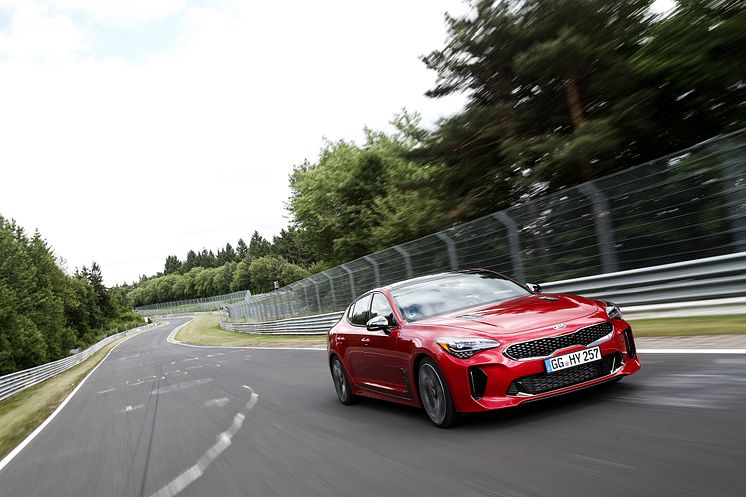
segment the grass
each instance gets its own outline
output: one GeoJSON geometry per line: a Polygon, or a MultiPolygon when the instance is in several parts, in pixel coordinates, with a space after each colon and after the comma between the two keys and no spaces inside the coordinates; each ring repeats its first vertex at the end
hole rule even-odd
{"type": "Polygon", "coordinates": [[[223,330],[219,327],[220,315],[196,315],[196,317],[179,331],[175,338],[184,343],[198,345],[221,346],[240,346],[301,345],[305,346],[312,345],[324,345],[326,341],[326,335],[276,335],[252,333],[242,333],[223,330]]]}
{"type": "Polygon", "coordinates": [[[739,315],[719,316],[704,316],[672,318],[641,319],[637,320],[631,319],[629,321],[636,337],[653,336],[686,336],[705,335],[738,334],[746,333],[746,314],[739,315]]]}
{"type": "MultiPolygon", "coordinates": [[[[218,346],[267,345],[324,345],[325,335],[278,335],[241,333],[223,330],[219,328],[220,317],[216,315],[197,315],[194,320],[179,331],[176,337],[179,341],[190,344],[218,346]]],[[[643,337],[713,335],[746,333],[746,314],[725,316],[704,316],[677,318],[631,319],[629,321],[636,336],[643,337]]]]}
{"type": "Polygon", "coordinates": [[[96,366],[115,345],[123,340],[120,339],[104,347],[85,361],[67,371],[39,384],[24,390],[0,403],[0,460],[4,457],[49,416],[62,402],[82,379],[96,366]]]}

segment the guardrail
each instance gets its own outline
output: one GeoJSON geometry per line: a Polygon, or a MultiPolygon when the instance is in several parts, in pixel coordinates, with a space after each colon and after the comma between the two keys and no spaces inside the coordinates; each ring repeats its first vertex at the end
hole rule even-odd
{"type": "MultiPolygon", "coordinates": [[[[734,298],[746,296],[746,251],[738,253],[664,265],[546,283],[542,283],[543,290],[549,293],[572,293],[598,299],[609,299],[620,305],[625,312],[646,314],[648,318],[651,312],[675,311],[678,316],[686,315],[685,307],[687,303],[692,302],[693,315],[702,315],[710,299],[714,308],[723,309],[742,309],[743,300],[734,298]],[[738,304],[742,307],[731,307],[738,304]]],[[[330,313],[265,322],[221,322],[221,328],[232,331],[263,333],[306,334],[324,334],[341,318],[343,312],[330,313]]]]}
{"type": "Polygon", "coordinates": [[[108,344],[120,338],[137,334],[155,327],[158,323],[153,323],[118,333],[107,337],[85,350],[71,356],[52,362],[32,368],[0,376],[0,402],[27,388],[42,382],[59,374],[79,364],[108,344]]]}
{"type": "Polygon", "coordinates": [[[557,293],[574,293],[594,298],[608,299],[625,306],[712,299],[746,295],[746,252],[737,253],[651,267],[552,282],[541,284],[545,291],[557,293]]]}
{"type": "MultiPolygon", "coordinates": [[[[665,291],[677,300],[728,293],[743,287],[744,279],[711,280],[709,290],[705,290],[703,281],[684,282],[689,275],[675,275],[675,288],[657,288],[650,284],[629,286],[619,278],[637,274],[629,271],[678,263],[688,264],[692,260],[746,252],[746,129],[701,143],[676,153],[571,187],[534,198],[459,225],[370,254],[295,282],[275,291],[249,297],[243,302],[225,306],[233,321],[272,322],[278,320],[339,311],[364,291],[408,278],[446,271],[478,267],[491,269],[522,282],[554,282],[547,287],[564,285],[572,291],[580,284],[583,290],[606,296],[603,277],[615,285],[614,296],[623,302],[650,302],[646,297],[665,291]]],[[[655,284],[667,287],[669,272],[655,284]]]]}
{"type": "Polygon", "coordinates": [[[221,321],[220,327],[225,330],[240,332],[278,334],[300,334],[319,335],[326,334],[331,328],[343,315],[343,311],[331,313],[266,322],[254,323],[221,321]]]}

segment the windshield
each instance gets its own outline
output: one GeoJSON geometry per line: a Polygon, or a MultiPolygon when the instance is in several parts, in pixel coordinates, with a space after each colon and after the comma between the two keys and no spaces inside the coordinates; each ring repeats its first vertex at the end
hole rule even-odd
{"type": "Polygon", "coordinates": [[[460,273],[410,285],[391,291],[400,311],[407,321],[415,321],[458,310],[506,300],[518,297],[530,295],[530,292],[514,282],[494,273],[460,273]]]}

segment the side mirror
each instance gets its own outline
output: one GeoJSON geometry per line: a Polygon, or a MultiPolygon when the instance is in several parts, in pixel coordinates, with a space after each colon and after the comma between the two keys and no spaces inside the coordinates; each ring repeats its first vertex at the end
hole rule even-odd
{"type": "Polygon", "coordinates": [[[380,315],[370,319],[366,324],[366,329],[369,331],[383,331],[387,334],[390,330],[390,328],[387,317],[380,315]]]}
{"type": "Polygon", "coordinates": [[[525,286],[531,293],[541,293],[542,291],[541,285],[536,283],[526,283],[525,286]]]}

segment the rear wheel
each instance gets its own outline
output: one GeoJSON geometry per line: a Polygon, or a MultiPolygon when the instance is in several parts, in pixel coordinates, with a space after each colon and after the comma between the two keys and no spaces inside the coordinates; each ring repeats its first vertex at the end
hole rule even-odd
{"type": "Polygon", "coordinates": [[[357,400],[356,396],[352,394],[350,383],[348,377],[340,360],[336,357],[332,358],[331,371],[336,392],[340,401],[344,405],[351,405],[357,400]]]}
{"type": "Polygon", "coordinates": [[[448,386],[438,366],[433,360],[426,358],[421,362],[418,374],[418,388],[422,405],[428,416],[435,425],[442,428],[447,428],[455,425],[458,420],[458,415],[455,410],[448,386]]]}

